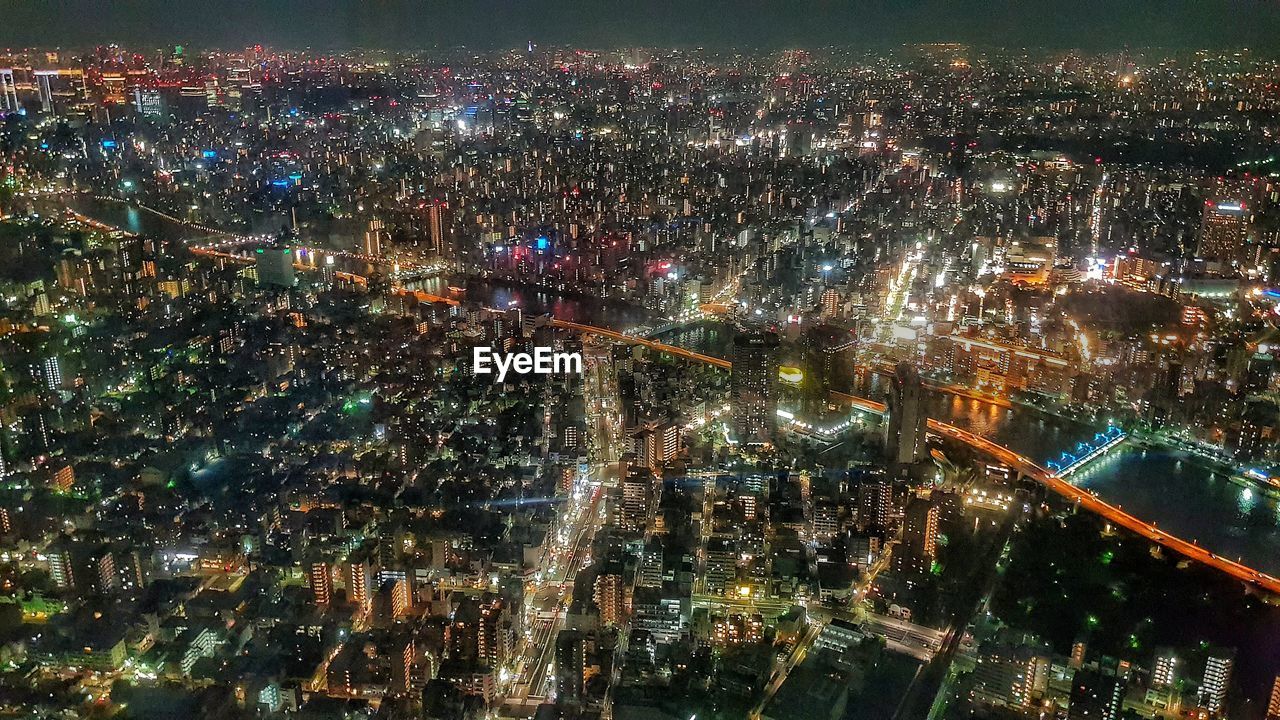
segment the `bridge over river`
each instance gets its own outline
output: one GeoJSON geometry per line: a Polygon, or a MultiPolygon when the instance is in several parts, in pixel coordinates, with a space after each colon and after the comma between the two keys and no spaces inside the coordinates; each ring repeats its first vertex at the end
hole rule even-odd
{"type": "MultiPolygon", "coordinates": [[[[1155,520],[1134,515],[1104,500],[1094,492],[1074,485],[1065,478],[1077,474],[1118,446],[1125,437],[1115,428],[1109,428],[1068,448],[1051,463],[1053,470],[996,441],[931,416],[927,428],[937,435],[962,443],[1034,480],[1065,499],[1102,517],[1114,525],[1125,528],[1185,557],[1213,568],[1274,594],[1280,594],[1280,581],[1268,573],[1222,556],[1193,540],[1189,541],[1158,527],[1155,520]]],[[[730,361],[656,340],[624,334],[614,330],[569,321],[553,320],[553,325],[565,329],[647,347],[679,357],[728,369],[732,366],[730,361]]],[[[832,393],[836,398],[856,409],[875,414],[884,414],[886,405],[873,399],[845,393],[832,393]]],[[[969,397],[970,402],[981,402],[969,397]]]]}

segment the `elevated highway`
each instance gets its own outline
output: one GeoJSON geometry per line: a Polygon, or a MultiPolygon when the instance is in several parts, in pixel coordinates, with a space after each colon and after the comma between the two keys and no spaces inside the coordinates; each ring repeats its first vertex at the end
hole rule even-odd
{"type": "Polygon", "coordinates": [[[646,347],[681,358],[707,364],[726,369],[731,368],[731,363],[723,359],[690,351],[686,349],[644,338],[621,333],[613,330],[561,320],[553,319],[551,322],[552,326],[607,338],[618,341],[646,347]]]}

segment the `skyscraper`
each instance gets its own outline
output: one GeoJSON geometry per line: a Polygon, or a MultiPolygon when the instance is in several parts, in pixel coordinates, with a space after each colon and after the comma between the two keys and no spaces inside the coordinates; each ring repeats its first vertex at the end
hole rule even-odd
{"type": "Polygon", "coordinates": [[[557,696],[557,701],[562,704],[572,706],[579,704],[582,700],[586,677],[586,639],[580,630],[561,630],[557,635],[555,641],[555,673],[557,696]]]}
{"type": "Polygon", "coordinates": [[[49,574],[56,588],[60,590],[66,590],[75,588],[76,584],[71,549],[68,543],[59,541],[46,554],[49,570],[49,574]]]}
{"type": "Polygon", "coordinates": [[[1203,210],[1197,255],[1206,260],[1222,262],[1229,262],[1238,258],[1246,236],[1248,215],[1247,207],[1242,203],[1229,201],[1207,202],[1203,210]]]}
{"type": "Polygon", "coordinates": [[[620,569],[615,570],[611,569],[600,573],[595,580],[593,591],[593,598],[597,606],[601,623],[608,626],[620,626],[625,619],[625,597],[626,589],[620,569]]]}
{"type": "Polygon", "coordinates": [[[353,560],[346,563],[346,575],[347,597],[348,601],[356,606],[358,613],[362,615],[369,612],[372,605],[371,580],[371,571],[368,560],[353,560]]]}
{"type": "Polygon", "coordinates": [[[739,442],[746,444],[762,444],[771,442],[776,428],[776,380],[778,368],[777,353],[779,342],[774,333],[753,331],[740,333],[735,339],[733,349],[733,365],[731,373],[731,401],[734,431],[739,442]]]}
{"type": "Polygon", "coordinates": [[[1262,393],[1267,391],[1270,386],[1272,377],[1274,373],[1275,360],[1273,355],[1259,352],[1254,354],[1248,362],[1243,388],[1246,393],[1262,393]]]}
{"type": "Polygon", "coordinates": [[[839,291],[833,288],[827,288],[820,297],[821,312],[824,317],[830,317],[836,315],[838,311],[841,298],[839,291]]]}
{"type": "Polygon", "coordinates": [[[114,591],[118,588],[119,581],[114,556],[108,546],[103,545],[89,552],[88,561],[95,592],[106,593],[114,591]]]}
{"type": "Polygon", "coordinates": [[[454,607],[445,630],[444,639],[446,657],[452,659],[476,660],[479,656],[480,632],[480,603],[475,598],[465,598],[454,607]]]}
{"type": "Polygon", "coordinates": [[[911,364],[904,362],[898,364],[887,398],[888,419],[885,425],[884,445],[886,454],[891,463],[907,465],[924,460],[927,452],[925,440],[926,436],[927,419],[923,399],[924,389],[917,369],[911,364]]]}
{"type": "Polygon", "coordinates": [[[407,637],[392,642],[390,658],[392,677],[390,688],[394,693],[403,694],[408,693],[411,688],[411,673],[414,654],[413,641],[407,637]]]}
{"type": "Polygon", "coordinates": [[[938,530],[938,509],[930,499],[916,496],[908,503],[904,516],[904,542],[915,552],[922,556],[931,558],[936,554],[938,530]]]}
{"type": "Polygon", "coordinates": [[[55,390],[62,386],[62,376],[60,362],[57,356],[51,356],[45,358],[43,362],[43,378],[48,389],[55,390]]]}
{"type": "Polygon", "coordinates": [[[52,391],[61,388],[62,380],[60,362],[57,356],[48,356],[41,361],[30,364],[30,373],[33,380],[48,390],[52,391]]]}
{"type": "Polygon", "coordinates": [[[642,550],[636,576],[636,587],[651,587],[656,588],[661,587],[663,581],[664,561],[664,549],[660,538],[654,537],[647,542],[642,550]]]}
{"type": "Polygon", "coordinates": [[[16,90],[16,84],[13,71],[12,69],[0,69],[0,111],[10,112],[14,112],[18,111],[20,107],[16,90]]]}
{"type": "Polygon", "coordinates": [[[487,596],[480,603],[477,636],[477,650],[479,658],[493,668],[500,667],[506,660],[511,643],[509,633],[510,621],[509,610],[500,598],[487,596]]]}
{"type": "Polygon", "coordinates": [[[389,581],[391,617],[396,618],[402,617],[408,613],[412,606],[412,592],[407,578],[402,577],[389,581]]]}
{"type": "Polygon", "coordinates": [[[640,532],[645,529],[652,507],[654,492],[654,475],[648,467],[633,464],[629,469],[627,476],[622,479],[621,500],[618,515],[618,524],[623,530],[640,532]]]}
{"type": "Polygon", "coordinates": [[[444,215],[447,208],[441,201],[433,201],[428,206],[429,247],[432,253],[439,256],[446,255],[444,223],[444,215]]]}
{"type": "Polygon", "coordinates": [[[858,504],[857,511],[858,525],[866,531],[881,532],[888,528],[890,515],[892,508],[892,486],[883,476],[861,481],[857,489],[858,504]]]}

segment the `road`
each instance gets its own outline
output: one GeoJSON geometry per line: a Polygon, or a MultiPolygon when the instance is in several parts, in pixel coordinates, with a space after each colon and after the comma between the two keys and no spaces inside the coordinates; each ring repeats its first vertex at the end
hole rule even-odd
{"type": "MultiPolygon", "coordinates": [[[[856,606],[851,610],[836,610],[819,606],[808,610],[810,620],[805,633],[800,639],[785,662],[771,677],[760,700],[750,713],[751,720],[757,720],[781,687],[791,672],[807,655],[808,651],[821,633],[822,629],[833,619],[838,618],[845,619],[855,623],[861,623],[865,618],[866,613],[859,611],[856,606]]],[[[851,603],[857,603],[865,597],[876,576],[888,566],[891,556],[891,550],[886,549],[877,560],[852,586],[851,603]]]]}
{"type": "Polygon", "coordinates": [[[599,420],[593,425],[597,459],[587,474],[576,477],[558,530],[547,538],[540,563],[540,572],[525,607],[528,629],[516,649],[514,667],[509,677],[499,687],[503,715],[511,717],[531,717],[539,704],[547,700],[554,677],[552,673],[555,639],[564,625],[576,575],[591,562],[591,547],[596,531],[600,526],[604,486],[616,483],[616,433],[611,419],[617,406],[615,384],[605,376],[607,363],[596,357],[589,357],[583,390],[589,415],[599,420]]]}
{"type": "Polygon", "coordinates": [[[884,638],[890,650],[911,656],[923,662],[929,662],[942,647],[946,632],[883,615],[875,614],[867,614],[864,625],[867,629],[884,638]]]}
{"type": "Polygon", "coordinates": [[[825,622],[810,622],[806,627],[805,634],[800,638],[782,666],[772,675],[761,699],[749,714],[750,720],[759,720],[765,708],[785,682],[791,671],[802,662],[825,625],[825,622]]]}
{"type": "Polygon", "coordinates": [[[957,612],[952,615],[946,631],[940,634],[938,647],[933,661],[922,668],[904,693],[893,720],[914,720],[928,716],[938,697],[945,697],[945,688],[952,669],[953,661],[972,619],[984,612],[1001,576],[1000,569],[1007,559],[1018,513],[1007,513],[997,533],[990,538],[981,552],[986,558],[975,564],[979,569],[965,589],[973,595],[956,603],[957,612]]]}
{"type": "Polygon", "coordinates": [[[591,541],[596,530],[601,493],[597,486],[589,492],[589,500],[580,503],[569,514],[569,534],[572,539],[565,552],[553,552],[549,576],[544,577],[532,600],[534,613],[533,628],[517,652],[518,661],[514,684],[516,704],[523,706],[542,703],[546,698],[556,636],[563,627],[576,575],[588,563],[591,541]],[[545,619],[548,614],[552,616],[551,620],[545,619]]]}

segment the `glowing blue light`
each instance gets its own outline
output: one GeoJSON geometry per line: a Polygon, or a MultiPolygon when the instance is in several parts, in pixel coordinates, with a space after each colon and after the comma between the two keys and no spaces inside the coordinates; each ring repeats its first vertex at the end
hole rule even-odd
{"type": "Polygon", "coordinates": [[[285,180],[274,180],[270,183],[276,187],[287,187],[291,184],[289,180],[285,180]]]}
{"type": "Polygon", "coordinates": [[[540,251],[545,250],[549,248],[549,239],[545,236],[539,236],[536,241],[536,248],[540,251]]]}
{"type": "Polygon", "coordinates": [[[107,140],[105,139],[101,141],[102,148],[107,149],[111,149],[117,147],[117,142],[114,140],[107,140]]]}
{"type": "Polygon", "coordinates": [[[202,150],[202,156],[207,159],[211,159],[218,157],[216,151],[212,150],[202,150]]]}

